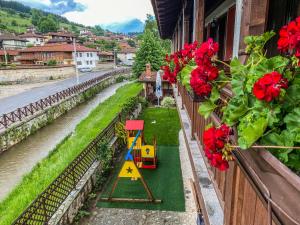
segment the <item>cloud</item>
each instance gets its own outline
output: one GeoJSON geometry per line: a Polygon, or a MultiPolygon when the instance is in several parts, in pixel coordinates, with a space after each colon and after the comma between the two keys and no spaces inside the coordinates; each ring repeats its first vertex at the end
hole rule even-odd
{"type": "Polygon", "coordinates": [[[18,0],[21,2],[31,7],[36,8],[49,12],[54,13],[60,15],[62,15],[68,12],[80,12],[85,10],[86,8],[87,7],[83,4],[74,0],[18,0]]]}
{"type": "Polygon", "coordinates": [[[154,14],[153,11],[150,0],[76,0],[80,3],[86,6],[85,10],[78,12],[73,12],[71,11],[64,14],[65,17],[72,21],[87,25],[107,24],[115,22],[120,22],[136,18],[144,21],[146,18],[146,14],[154,14]]]}

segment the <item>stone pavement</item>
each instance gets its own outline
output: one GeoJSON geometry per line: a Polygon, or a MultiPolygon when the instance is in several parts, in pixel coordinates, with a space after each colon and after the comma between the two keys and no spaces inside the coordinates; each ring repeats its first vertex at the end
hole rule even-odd
{"type": "Polygon", "coordinates": [[[91,212],[91,216],[81,224],[88,225],[192,225],[196,224],[197,212],[190,182],[190,178],[192,178],[192,171],[188,157],[188,155],[182,131],[180,131],[179,136],[180,144],[179,148],[180,152],[181,167],[182,171],[184,187],[185,195],[185,201],[186,211],[184,212],[163,211],[151,210],[127,209],[101,208],[96,208],[91,212]]]}

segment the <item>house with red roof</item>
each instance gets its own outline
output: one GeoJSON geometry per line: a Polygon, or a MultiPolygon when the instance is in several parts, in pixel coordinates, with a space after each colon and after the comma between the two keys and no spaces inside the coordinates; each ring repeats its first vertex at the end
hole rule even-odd
{"type": "Polygon", "coordinates": [[[92,68],[96,67],[96,65],[99,59],[96,49],[88,48],[84,46],[77,44],[76,47],[76,55],[75,53],[73,44],[47,44],[43,46],[38,46],[24,49],[20,51],[20,56],[19,61],[23,64],[37,64],[44,65],[51,60],[55,60],[59,65],[75,65],[75,57],[78,68],[82,68],[87,67],[92,68]]]}
{"type": "Polygon", "coordinates": [[[18,60],[19,55],[19,51],[17,50],[6,50],[2,49],[4,50],[0,50],[0,63],[16,63],[18,60]]]}

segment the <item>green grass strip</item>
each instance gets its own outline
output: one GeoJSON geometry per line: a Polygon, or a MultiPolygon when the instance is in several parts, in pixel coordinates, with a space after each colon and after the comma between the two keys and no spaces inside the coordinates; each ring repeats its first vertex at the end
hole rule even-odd
{"type": "MultiPolygon", "coordinates": [[[[181,211],[185,211],[185,204],[183,183],[180,162],[178,143],[178,134],[180,129],[180,125],[177,111],[174,108],[169,110],[161,108],[150,108],[145,110],[140,118],[145,120],[145,138],[150,144],[154,133],[157,137],[158,141],[158,159],[159,161],[158,168],[154,170],[144,169],[140,170],[144,178],[152,192],[155,198],[163,200],[161,204],[143,203],[108,202],[98,202],[97,207],[114,208],[128,208],[154,210],[181,211]],[[156,120],[156,124],[152,122],[156,120]]],[[[121,178],[112,197],[129,198],[147,198],[146,192],[140,180],[132,181],[129,179],[121,178]]],[[[121,162],[113,171],[113,178],[102,193],[101,197],[108,197],[112,187],[113,183],[117,176],[122,164],[121,162]]]]}
{"type": "Polygon", "coordinates": [[[0,225],[10,225],[29,205],[76,157],[111,121],[121,110],[124,103],[128,102],[129,99],[137,95],[141,91],[142,87],[139,83],[132,83],[119,88],[115,94],[105,101],[97,106],[87,117],[78,124],[73,134],[66,139],[53,150],[53,152],[49,153],[49,156],[42,160],[33,168],[31,172],[27,174],[12,192],[0,204],[0,225]]]}

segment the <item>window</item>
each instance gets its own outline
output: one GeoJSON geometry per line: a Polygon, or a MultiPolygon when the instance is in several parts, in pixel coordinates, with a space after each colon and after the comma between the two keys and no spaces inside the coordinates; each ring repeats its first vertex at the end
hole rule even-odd
{"type": "Polygon", "coordinates": [[[267,23],[267,31],[273,30],[276,32],[276,36],[269,41],[266,46],[267,50],[267,55],[269,56],[273,56],[278,54],[279,53],[277,49],[278,34],[279,30],[282,26],[287,24],[290,21],[296,18],[300,11],[300,0],[273,0],[269,2],[269,9],[267,23]]]}
{"type": "Polygon", "coordinates": [[[76,57],[78,57],[78,53],[76,53],[76,57]]]}
{"type": "Polygon", "coordinates": [[[90,65],[93,65],[93,63],[94,62],[90,61],[90,65]]]}
{"type": "Polygon", "coordinates": [[[79,56],[82,57],[82,53],[79,53],[79,56]]]}
{"type": "Polygon", "coordinates": [[[86,61],[86,64],[89,65],[89,61],[86,61]]]}
{"type": "Polygon", "coordinates": [[[77,61],[77,65],[82,65],[82,62],[81,61],[77,61]]]}

